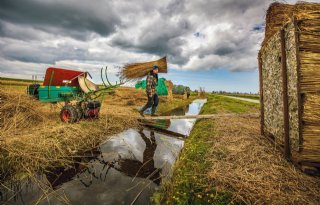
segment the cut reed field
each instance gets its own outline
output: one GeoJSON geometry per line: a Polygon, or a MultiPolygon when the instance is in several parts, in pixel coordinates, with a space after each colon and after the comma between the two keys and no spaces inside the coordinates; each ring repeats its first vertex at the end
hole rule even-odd
{"type": "Polygon", "coordinates": [[[78,155],[97,146],[100,141],[128,128],[138,126],[138,123],[135,117],[131,115],[124,117],[116,115],[116,111],[122,108],[113,108],[113,114],[108,110],[103,110],[99,119],[95,120],[83,120],[76,124],[66,124],[59,121],[59,111],[50,107],[50,105],[42,103],[30,97],[23,93],[7,93],[1,89],[0,94],[0,111],[1,115],[0,124],[0,141],[1,145],[0,162],[0,174],[2,179],[23,175],[27,170],[33,173],[57,166],[68,166],[72,161],[72,157],[78,155]]]}

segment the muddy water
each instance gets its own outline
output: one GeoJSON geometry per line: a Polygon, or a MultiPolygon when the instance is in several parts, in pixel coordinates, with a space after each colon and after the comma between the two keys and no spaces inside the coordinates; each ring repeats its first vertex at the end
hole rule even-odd
{"type": "MultiPolygon", "coordinates": [[[[34,179],[28,179],[12,185],[9,187],[12,191],[0,190],[0,203],[9,204],[34,204],[38,202],[41,204],[63,204],[67,203],[76,204],[149,204],[151,196],[158,188],[162,180],[167,177],[170,177],[172,166],[176,160],[184,144],[184,140],[172,136],[159,133],[146,128],[140,130],[130,129],[123,132],[102,143],[95,149],[87,153],[85,157],[77,158],[73,167],[69,168],[60,168],[38,176],[34,179]],[[46,185],[52,187],[56,191],[46,194],[46,185]]],[[[176,119],[174,120],[156,122],[164,129],[179,133],[188,136],[195,122],[193,119],[176,119]]],[[[166,114],[177,115],[193,115],[199,113],[205,100],[196,100],[186,107],[176,109],[166,114]]]]}

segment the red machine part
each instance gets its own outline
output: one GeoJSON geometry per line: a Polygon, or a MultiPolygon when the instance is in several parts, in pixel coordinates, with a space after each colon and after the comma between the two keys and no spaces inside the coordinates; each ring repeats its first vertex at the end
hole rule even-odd
{"type": "Polygon", "coordinates": [[[82,75],[82,74],[85,75],[87,74],[84,72],[72,70],[69,70],[61,68],[57,68],[49,67],[46,71],[45,79],[44,80],[43,85],[46,86],[62,86],[66,85],[67,82],[68,86],[74,86],[79,87],[77,76],[82,75]],[[50,83],[51,80],[51,85],[50,83]]]}
{"type": "Polygon", "coordinates": [[[97,118],[98,118],[99,114],[99,108],[96,108],[92,109],[88,109],[86,115],[87,118],[92,118],[90,119],[97,118]]]}

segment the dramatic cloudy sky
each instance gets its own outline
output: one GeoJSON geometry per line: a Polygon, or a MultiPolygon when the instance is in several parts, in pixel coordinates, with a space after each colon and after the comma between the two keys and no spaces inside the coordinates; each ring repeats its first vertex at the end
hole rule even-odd
{"type": "MultiPolygon", "coordinates": [[[[205,87],[207,91],[216,90],[258,92],[257,54],[264,34],[264,19],[267,7],[273,0],[163,0],[159,1],[139,0],[0,0],[0,76],[29,78],[36,73],[40,79],[48,66],[53,66],[77,69],[89,71],[93,76],[95,81],[99,82],[99,69],[103,66],[109,66],[113,81],[116,79],[117,67],[129,62],[134,62],[154,60],[165,55],[168,57],[170,72],[164,76],[177,84],[183,84],[195,89],[200,86],[205,87]]],[[[287,0],[289,4],[296,0],[287,0]]]]}

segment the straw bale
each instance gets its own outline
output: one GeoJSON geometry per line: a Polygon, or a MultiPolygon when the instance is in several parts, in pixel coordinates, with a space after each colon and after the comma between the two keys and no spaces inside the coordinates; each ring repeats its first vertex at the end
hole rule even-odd
{"type": "Polygon", "coordinates": [[[156,65],[159,67],[159,73],[167,73],[167,62],[166,57],[164,57],[160,59],[155,61],[146,62],[138,63],[134,63],[126,64],[120,72],[120,76],[122,79],[133,80],[139,79],[144,77],[145,76],[151,71],[153,66],[156,65]]]}
{"type": "Polygon", "coordinates": [[[264,99],[264,108],[265,118],[264,127],[265,131],[271,134],[276,137],[276,142],[283,144],[284,140],[283,139],[284,130],[283,119],[283,105],[282,100],[283,96],[282,91],[281,63],[281,53],[280,32],[277,32],[269,41],[261,52],[262,62],[263,91],[264,95],[266,96],[264,99]]]}

